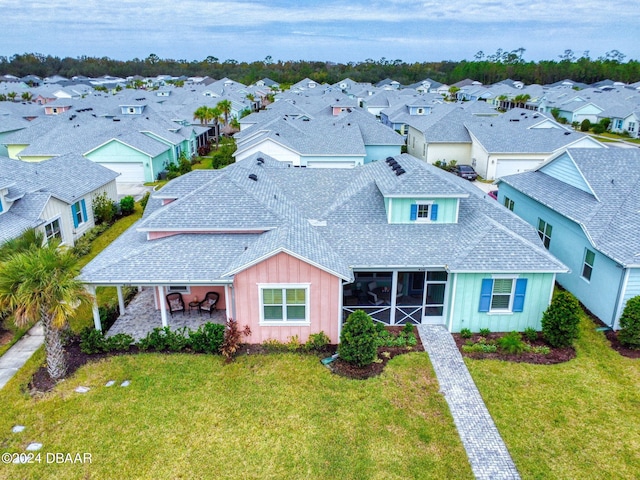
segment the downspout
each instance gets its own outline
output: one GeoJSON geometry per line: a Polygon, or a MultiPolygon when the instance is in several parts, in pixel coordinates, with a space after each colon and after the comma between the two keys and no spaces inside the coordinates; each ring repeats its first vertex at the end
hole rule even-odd
{"type": "Polygon", "coordinates": [[[613,316],[611,320],[610,328],[613,330],[615,326],[616,319],[621,315],[624,301],[624,294],[627,285],[630,272],[630,269],[622,267],[624,271],[624,273],[621,277],[617,295],[618,301],[616,308],[613,313],[613,316]]]}

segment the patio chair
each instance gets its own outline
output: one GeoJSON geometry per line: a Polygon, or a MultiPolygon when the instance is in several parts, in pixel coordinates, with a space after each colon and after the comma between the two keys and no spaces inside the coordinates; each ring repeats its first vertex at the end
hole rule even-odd
{"type": "Polygon", "coordinates": [[[384,300],[379,298],[377,294],[373,292],[370,291],[366,293],[369,297],[369,302],[373,305],[378,306],[384,304],[384,300]]]}
{"type": "Polygon", "coordinates": [[[200,313],[205,312],[209,312],[210,318],[213,311],[216,310],[216,306],[219,298],[219,294],[215,292],[207,292],[203,301],[199,305],[198,309],[200,313]]]}
{"type": "Polygon", "coordinates": [[[172,293],[166,295],[167,304],[172,317],[175,312],[183,311],[182,312],[184,316],[185,310],[185,304],[181,294],[182,293],[176,292],[172,293]]]}

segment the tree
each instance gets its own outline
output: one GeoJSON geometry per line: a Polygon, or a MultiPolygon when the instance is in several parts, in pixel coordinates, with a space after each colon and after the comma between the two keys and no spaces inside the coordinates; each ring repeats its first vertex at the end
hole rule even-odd
{"type": "Polygon", "coordinates": [[[340,343],[338,347],[338,352],[341,358],[346,361],[360,367],[371,364],[377,358],[376,333],[375,327],[370,316],[361,310],[357,310],[348,316],[348,318],[342,329],[340,337],[340,343]]]}
{"type": "Polygon", "coordinates": [[[620,330],[618,333],[618,338],[621,344],[629,348],[640,349],[640,296],[635,296],[628,300],[627,301],[624,311],[620,318],[620,330]]]}
{"type": "Polygon", "coordinates": [[[544,339],[553,347],[567,347],[572,345],[579,335],[580,307],[578,300],[570,293],[566,291],[560,291],[553,299],[550,305],[544,313],[542,320],[542,331],[544,339]]]}
{"type": "Polygon", "coordinates": [[[52,379],[57,380],[63,378],[66,372],[66,361],[61,332],[67,325],[68,319],[79,305],[90,303],[93,298],[76,278],[79,271],[77,258],[70,250],[58,248],[58,242],[51,242],[47,245],[41,246],[32,245],[21,251],[11,254],[0,263],[0,309],[10,312],[17,326],[24,326],[41,319],[44,331],[47,370],[52,379]]]}
{"type": "Polygon", "coordinates": [[[587,132],[589,131],[591,127],[591,122],[588,120],[590,119],[585,119],[581,122],[580,127],[580,131],[583,132],[587,132]]]}
{"type": "Polygon", "coordinates": [[[224,123],[226,127],[229,123],[229,117],[232,109],[232,105],[231,101],[225,99],[218,102],[217,106],[220,110],[221,112],[224,116],[224,123]]]}
{"type": "Polygon", "coordinates": [[[27,101],[31,101],[32,97],[32,94],[29,92],[26,91],[21,94],[21,96],[22,100],[27,101]]]}
{"type": "Polygon", "coordinates": [[[461,89],[455,86],[451,86],[448,90],[449,94],[449,98],[451,101],[455,101],[456,97],[456,93],[461,89]]]}

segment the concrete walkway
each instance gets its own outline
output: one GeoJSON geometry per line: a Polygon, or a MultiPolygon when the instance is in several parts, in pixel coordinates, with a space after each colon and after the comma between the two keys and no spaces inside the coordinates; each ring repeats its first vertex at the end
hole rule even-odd
{"type": "Polygon", "coordinates": [[[520,479],[519,473],[495,425],[451,335],[443,326],[429,325],[419,325],[417,328],[422,342],[430,358],[440,385],[440,390],[446,399],[462,442],[467,454],[474,474],[477,479],[520,479]]]}
{"type": "Polygon", "coordinates": [[[0,358],[0,389],[2,389],[6,384],[44,342],[44,337],[43,328],[39,322],[33,327],[0,358]]]}

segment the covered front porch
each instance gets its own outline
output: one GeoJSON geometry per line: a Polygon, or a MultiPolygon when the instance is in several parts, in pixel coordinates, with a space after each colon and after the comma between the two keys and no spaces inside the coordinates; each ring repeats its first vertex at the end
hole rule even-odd
{"type": "MultiPolygon", "coordinates": [[[[155,328],[161,328],[165,326],[162,319],[162,311],[157,308],[156,299],[153,288],[144,288],[134,297],[105,335],[111,336],[121,333],[130,335],[137,341],[145,337],[155,328]]],[[[189,309],[188,304],[184,312],[176,312],[172,315],[168,314],[166,325],[174,331],[186,327],[192,330],[196,330],[202,325],[208,322],[221,324],[225,324],[227,318],[226,309],[217,309],[210,314],[206,312],[201,313],[196,309],[189,309]]]]}

